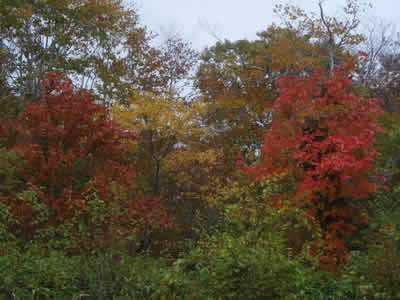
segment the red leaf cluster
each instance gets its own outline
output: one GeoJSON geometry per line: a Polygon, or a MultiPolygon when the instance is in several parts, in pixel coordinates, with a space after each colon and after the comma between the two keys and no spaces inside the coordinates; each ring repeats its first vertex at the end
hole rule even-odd
{"type": "Polygon", "coordinates": [[[364,199],[378,188],[369,177],[375,158],[379,154],[374,148],[376,134],[383,133],[378,124],[378,117],[382,112],[379,101],[375,99],[361,99],[351,92],[351,80],[344,70],[337,69],[328,76],[319,71],[308,77],[299,77],[291,76],[280,78],[277,83],[279,96],[273,108],[274,118],[271,129],[264,134],[263,159],[258,167],[244,167],[247,173],[255,175],[259,178],[281,174],[289,174],[298,182],[295,189],[272,200],[274,205],[282,206],[281,199],[289,200],[291,206],[303,208],[307,213],[307,219],[318,223],[323,235],[318,247],[323,252],[323,267],[330,270],[346,261],[349,255],[344,239],[353,235],[359,224],[366,221],[360,200],[364,199]]]}
{"type": "Polygon", "coordinates": [[[107,204],[113,203],[119,207],[119,213],[114,216],[111,212],[105,216],[104,226],[119,226],[119,231],[123,232],[124,225],[130,225],[134,219],[140,226],[165,226],[169,224],[164,210],[160,207],[158,199],[154,197],[139,199],[135,198],[134,191],[135,168],[130,164],[127,154],[129,141],[135,139],[135,135],[119,128],[108,117],[105,108],[97,105],[88,91],[75,91],[70,80],[52,72],[43,84],[46,94],[39,103],[27,105],[25,112],[11,124],[6,126],[4,122],[1,127],[3,132],[10,135],[12,131],[17,133],[16,143],[9,149],[16,151],[26,162],[17,174],[26,185],[37,192],[38,201],[46,207],[48,218],[45,224],[37,224],[34,207],[25,201],[17,199],[16,194],[0,199],[11,207],[13,215],[20,223],[14,230],[18,236],[30,238],[40,229],[68,222],[74,223],[77,215],[83,216],[88,213],[88,194],[95,191],[97,197],[107,204]],[[121,193],[116,192],[117,187],[121,193]]]}

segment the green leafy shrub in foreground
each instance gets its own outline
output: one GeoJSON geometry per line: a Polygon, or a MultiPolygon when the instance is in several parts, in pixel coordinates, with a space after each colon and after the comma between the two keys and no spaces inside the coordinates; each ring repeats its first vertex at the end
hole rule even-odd
{"type": "Polygon", "coordinates": [[[87,257],[80,256],[72,257],[67,257],[63,253],[54,251],[45,256],[35,251],[23,253],[10,249],[0,255],[0,299],[25,299],[150,299],[162,286],[162,270],[166,270],[166,260],[143,257],[136,258],[109,254],[87,257]]]}
{"type": "Polygon", "coordinates": [[[254,203],[254,210],[250,209],[253,215],[245,217],[238,212],[244,212],[243,202],[226,206],[224,226],[212,234],[203,234],[197,245],[192,247],[188,254],[175,261],[166,275],[166,284],[173,295],[178,295],[186,299],[301,299],[302,286],[307,286],[306,281],[312,276],[314,269],[313,265],[309,258],[304,255],[294,257],[286,244],[283,233],[283,227],[279,227],[279,220],[267,205],[254,203]]]}

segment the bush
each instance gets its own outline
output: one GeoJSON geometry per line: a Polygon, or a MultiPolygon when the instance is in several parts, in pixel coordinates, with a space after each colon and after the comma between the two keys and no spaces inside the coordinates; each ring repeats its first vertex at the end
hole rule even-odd
{"type": "Polygon", "coordinates": [[[311,276],[314,269],[311,261],[305,255],[293,256],[291,250],[287,248],[284,236],[284,228],[279,226],[279,216],[273,212],[269,206],[261,203],[253,202],[254,207],[244,207],[246,198],[238,203],[225,207],[225,221],[219,229],[212,234],[204,234],[197,245],[193,245],[190,251],[175,262],[164,277],[169,290],[185,299],[295,299],[296,295],[301,292],[302,287],[311,276]],[[239,211],[246,211],[247,219],[243,215],[239,215],[239,211]]]}
{"type": "Polygon", "coordinates": [[[43,248],[37,247],[31,247],[28,251],[20,252],[10,247],[0,255],[0,296],[8,297],[12,299],[114,299],[150,299],[154,295],[162,293],[162,269],[167,270],[167,261],[162,259],[156,259],[148,257],[131,257],[114,253],[99,255],[67,257],[62,251],[53,251],[43,255],[43,248]]]}

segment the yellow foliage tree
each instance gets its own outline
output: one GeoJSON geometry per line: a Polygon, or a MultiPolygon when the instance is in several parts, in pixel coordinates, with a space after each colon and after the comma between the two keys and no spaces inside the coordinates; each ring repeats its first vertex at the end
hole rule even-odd
{"type": "Polygon", "coordinates": [[[177,224],[184,236],[190,231],[196,210],[206,207],[206,198],[211,194],[214,187],[215,167],[221,151],[209,147],[206,142],[210,130],[202,124],[203,117],[205,110],[205,105],[200,102],[194,102],[188,103],[170,96],[163,96],[155,94],[135,91],[130,99],[128,106],[115,104],[111,112],[114,120],[123,128],[136,132],[138,137],[131,145],[132,158],[137,167],[137,191],[143,196],[151,194],[159,197],[162,204],[166,206],[171,214],[175,215],[177,224]]]}

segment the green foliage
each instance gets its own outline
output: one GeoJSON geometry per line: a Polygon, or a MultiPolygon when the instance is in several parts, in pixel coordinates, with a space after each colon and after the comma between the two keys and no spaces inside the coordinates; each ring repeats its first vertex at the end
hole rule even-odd
{"type": "Polygon", "coordinates": [[[73,297],[79,295],[79,290],[73,280],[79,276],[79,271],[76,267],[80,264],[74,259],[68,259],[60,253],[52,253],[46,257],[36,254],[27,253],[23,254],[19,252],[14,248],[10,247],[4,250],[0,258],[0,285],[2,288],[1,292],[10,297],[13,295],[15,299],[63,299],[68,298],[73,299],[73,297]]]}
{"type": "Polygon", "coordinates": [[[41,248],[32,248],[26,252],[19,252],[11,247],[2,251],[0,258],[0,295],[13,295],[14,299],[149,299],[155,289],[161,289],[157,279],[160,268],[166,267],[163,259],[156,260],[149,258],[134,258],[126,256],[120,257],[115,254],[108,254],[100,256],[91,256],[87,257],[81,256],[69,257],[61,252],[53,251],[44,256],[41,248]]]}
{"type": "MultiPolygon", "coordinates": [[[[14,152],[8,150],[4,148],[0,148],[0,199],[1,199],[16,191],[21,191],[21,186],[24,183],[17,177],[17,170],[23,166],[24,162],[22,158],[14,152]]],[[[17,221],[13,218],[12,213],[9,206],[4,203],[0,200],[0,241],[7,241],[14,238],[13,232],[9,232],[9,226],[15,225],[17,221]]]]}
{"type": "Polygon", "coordinates": [[[373,223],[373,228],[376,238],[376,240],[368,245],[368,249],[362,252],[360,251],[355,253],[350,265],[347,267],[348,273],[345,278],[353,280],[353,285],[357,286],[357,292],[380,299],[396,299],[400,297],[400,218],[400,210],[389,213],[385,213],[377,216],[373,223]]]}
{"type": "Polygon", "coordinates": [[[185,295],[189,299],[221,299],[225,298],[244,299],[257,299],[262,296],[271,299],[284,299],[296,294],[300,265],[298,261],[292,259],[278,238],[271,236],[270,240],[261,240],[254,242],[251,236],[244,236],[238,237],[225,233],[219,236],[213,236],[203,241],[199,247],[193,249],[189,256],[177,261],[177,266],[184,272],[186,277],[183,282],[185,295]]]}
{"type": "Polygon", "coordinates": [[[17,174],[17,170],[22,167],[24,162],[22,158],[17,155],[17,153],[10,151],[5,148],[0,148],[0,196],[4,196],[10,193],[14,189],[18,187],[22,182],[18,179],[17,174]]]}

